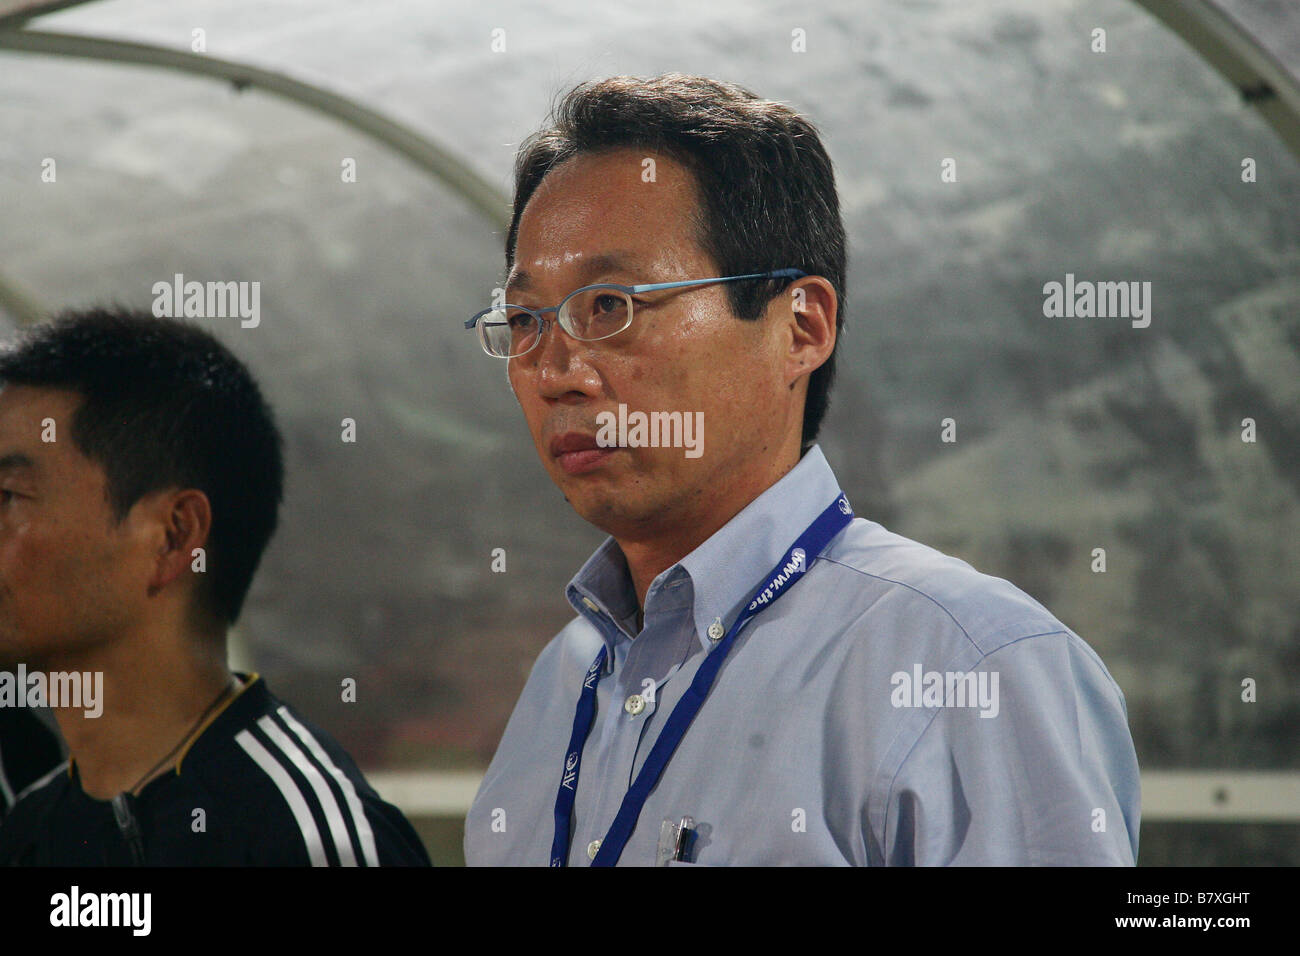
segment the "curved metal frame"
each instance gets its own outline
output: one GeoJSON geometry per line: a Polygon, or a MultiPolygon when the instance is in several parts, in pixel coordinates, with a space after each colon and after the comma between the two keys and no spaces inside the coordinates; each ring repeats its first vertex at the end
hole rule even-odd
{"type": "Polygon", "coordinates": [[[1280,63],[1245,30],[1243,25],[1207,0],[1133,0],[1190,46],[1217,71],[1238,89],[1244,101],[1254,106],[1296,156],[1300,158],[1300,79],[1280,63]]]}
{"type": "Polygon", "coordinates": [[[509,204],[500,191],[466,164],[433,141],[355,101],[280,73],[210,56],[153,45],[44,31],[0,31],[0,49],[163,67],[198,75],[213,76],[231,82],[238,91],[253,86],[332,116],[380,141],[438,178],[496,226],[505,225],[509,204]]]}
{"type": "MultiPolygon", "coordinates": [[[[0,29],[0,49],[153,66],[230,81],[238,91],[253,86],[330,116],[366,134],[400,154],[436,178],[499,229],[508,227],[510,202],[508,197],[464,162],[428,138],[358,102],[280,73],[205,55],[148,44],[110,40],[72,34],[20,29],[0,29]]],[[[0,274],[0,305],[22,324],[32,324],[44,314],[33,298],[0,274]]],[[[73,4],[63,1],[35,11],[0,17],[0,27],[24,22],[31,17],[73,4]]]]}

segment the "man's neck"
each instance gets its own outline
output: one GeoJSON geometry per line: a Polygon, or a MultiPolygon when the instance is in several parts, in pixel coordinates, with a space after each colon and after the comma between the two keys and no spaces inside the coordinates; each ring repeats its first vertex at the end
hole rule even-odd
{"type": "Polygon", "coordinates": [[[48,671],[103,673],[101,712],[97,717],[86,716],[85,708],[59,707],[54,713],[77,769],[83,791],[96,799],[107,799],[133,789],[174,763],[175,755],[165,759],[195,728],[196,722],[233,680],[225,662],[223,640],[185,634],[171,640],[119,640],[48,665],[48,671]]]}
{"type": "Polygon", "coordinates": [[[706,513],[680,517],[669,526],[650,536],[633,538],[615,537],[624,555],[637,597],[639,631],[649,587],[657,576],[684,558],[719,531],[750,504],[775,484],[799,463],[802,453],[796,448],[793,454],[780,461],[773,461],[769,470],[753,477],[748,483],[735,482],[732,487],[739,491],[713,507],[706,513]]]}
{"type": "Polygon", "coordinates": [[[673,540],[660,537],[643,541],[617,540],[624,554],[637,596],[638,608],[638,631],[642,625],[646,598],[650,585],[656,577],[682,559],[724,526],[734,514],[700,536],[692,535],[673,540]]]}

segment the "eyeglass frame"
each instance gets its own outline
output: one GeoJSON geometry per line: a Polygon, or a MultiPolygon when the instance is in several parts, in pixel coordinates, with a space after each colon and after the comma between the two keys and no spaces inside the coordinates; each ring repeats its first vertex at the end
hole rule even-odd
{"type": "Polygon", "coordinates": [[[489,357],[509,359],[521,357],[534,350],[541,341],[548,325],[554,321],[572,338],[578,341],[602,341],[624,332],[631,326],[634,308],[630,308],[628,322],[623,328],[595,339],[583,339],[570,332],[558,317],[560,311],[568,301],[578,294],[596,289],[610,289],[619,291],[630,297],[641,293],[699,286],[712,283],[754,279],[802,278],[810,274],[794,268],[786,268],[760,273],[691,280],[644,284],[630,286],[614,283],[598,283],[581,287],[568,294],[557,306],[538,309],[533,309],[509,303],[481,310],[463,324],[466,330],[473,330],[486,315],[509,308],[513,308],[531,314],[538,323],[538,331],[533,343],[529,348],[515,355],[499,355],[488,350],[482,325],[479,329],[480,346],[489,357]],[[557,319],[553,320],[545,317],[544,313],[556,313],[557,319]]]}

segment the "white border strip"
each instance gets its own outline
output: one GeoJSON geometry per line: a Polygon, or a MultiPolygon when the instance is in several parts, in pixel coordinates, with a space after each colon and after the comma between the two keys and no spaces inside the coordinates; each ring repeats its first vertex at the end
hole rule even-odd
{"type": "Polygon", "coordinates": [[[480,771],[399,771],[379,772],[363,772],[370,784],[384,800],[395,805],[407,815],[414,817],[461,817],[466,816],[483,777],[480,771]]]}
{"type": "Polygon", "coordinates": [[[1300,823],[1300,772],[1216,771],[1153,771],[1142,774],[1142,822],[1155,821],[1260,823],[1300,823]]]}
{"type": "MultiPolygon", "coordinates": [[[[1142,774],[1142,822],[1167,822],[1300,823],[1300,772],[1213,771],[1149,771],[1142,774]]],[[[464,817],[483,778],[480,772],[414,772],[374,772],[365,775],[383,798],[413,817],[464,817]]]]}

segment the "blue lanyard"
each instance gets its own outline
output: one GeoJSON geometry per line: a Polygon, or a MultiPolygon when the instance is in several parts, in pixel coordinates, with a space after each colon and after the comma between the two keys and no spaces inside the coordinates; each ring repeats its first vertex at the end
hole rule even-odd
{"type": "MultiPolygon", "coordinates": [[[[615,866],[634,829],[646,800],[703,704],[728,653],[743,626],[790,590],[834,537],[853,519],[853,512],[842,492],[796,540],[718,644],[708,652],[690,686],[672,711],[640,771],[626,795],[591,865],[596,866],[615,866]]],[[[608,648],[603,645],[585,676],[576,709],[571,738],[565,758],[555,805],[555,829],[550,866],[566,867],[571,837],[571,824],[582,755],[596,709],[597,686],[602,676],[608,648]]]]}

